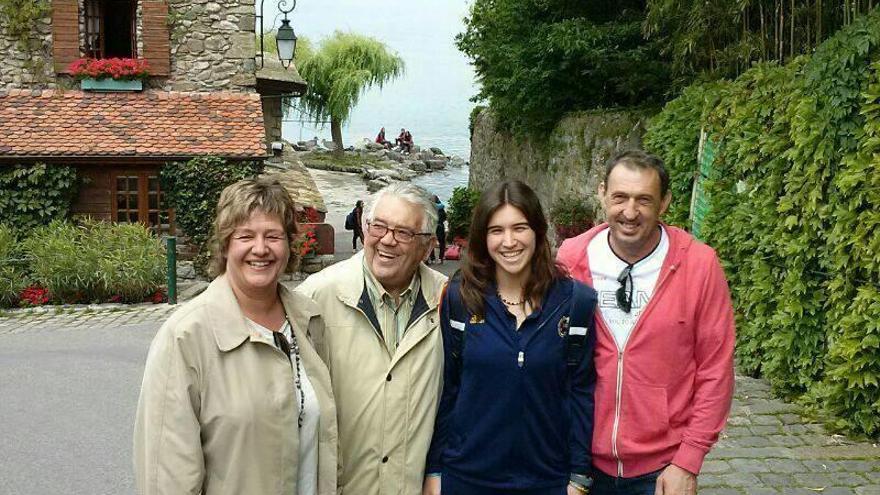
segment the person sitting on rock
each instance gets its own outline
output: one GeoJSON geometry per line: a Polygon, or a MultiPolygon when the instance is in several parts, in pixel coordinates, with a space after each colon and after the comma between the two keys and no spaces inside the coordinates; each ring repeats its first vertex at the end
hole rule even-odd
{"type": "Polygon", "coordinates": [[[411,153],[414,145],[412,134],[408,130],[404,130],[402,139],[401,144],[402,151],[406,153],[411,153]]]}
{"type": "Polygon", "coordinates": [[[404,148],[404,144],[407,131],[403,128],[402,127],[400,133],[398,136],[395,140],[395,146],[400,147],[401,150],[405,149],[404,148]]]}
{"type": "Polygon", "coordinates": [[[385,129],[383,126],[380,131],[375,140],[376,143],[381,145],[388,149],[392,147],[391,143],[386,139],[385,134],[385,129]]]}

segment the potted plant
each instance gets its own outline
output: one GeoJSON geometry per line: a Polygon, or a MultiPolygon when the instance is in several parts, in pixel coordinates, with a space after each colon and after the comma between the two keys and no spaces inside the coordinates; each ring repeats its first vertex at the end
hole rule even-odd
{"type": "Polygon", "coordinates": [[[294,247],[298,250],[299,257],[303,258],[312,258],[317,255],[318,247],[318,242],[316,234],[314,230],[306,228],[301,234],[294,247]]]}
{"type": "Polygon", "coordinates": [[[586,231],[594,225],[596,208],[593,202],[585,198],[572,195],[560,198],[555,203],[550,212],[550,219],[555,228],[557,246],[565,239],[577,236],[586,231]]]}
{"type": "Polygon", "coordinates": [[[70,64],[68,70],[73,77],[80,81],[82,90],[99,91],[139,91],[143,89],[143,81],[149,77],[149,68],[147,62],[142,59],[120,58],[97,59],[81,58],[70,64]]]}

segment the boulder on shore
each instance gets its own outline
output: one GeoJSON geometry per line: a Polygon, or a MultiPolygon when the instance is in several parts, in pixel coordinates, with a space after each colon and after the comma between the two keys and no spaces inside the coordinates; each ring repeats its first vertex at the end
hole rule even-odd
{"type": "Polygon", "coordinates": [[[432,170],[442,170],[446,168],[446,159],[431,159],[424,161],[428,168],[432,170]]]}
{"type": "Polygon", "coordinates": [[[420,160],[409,162],[408,168],[416,172],[422,173],[427,172],[428,168],[425,162],[420,160]]]}

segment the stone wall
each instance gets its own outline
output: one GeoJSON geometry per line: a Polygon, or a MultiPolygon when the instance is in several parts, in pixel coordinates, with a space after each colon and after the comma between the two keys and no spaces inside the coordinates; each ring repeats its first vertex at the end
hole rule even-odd
{"type": "Polygon", "coordinates": [[[282,140],[282,133],[283,111],[282,106],[283,98],[275,96],[263,97],[261,101],[263,113],[263,117],[266,134],[266,142],[270,143],[282,140]]]}
{"type": "Polygon", "coordinates": [[[164,83],[163,88],[167,90],[186,91],[206,91],[215,90],[254,91],[255,81],[255,4],[249,0],[171,0],[169,4],[169,31],[171,39],[171,75],[164,83]]]}
{"type": "Polygon", "coordinates": [[[1,23],[0,26],[0,58],[0,90],[7,88],[55,88],[55,76],[53,70],[51,55],[52,43],[52,33],[51,20],[47,17],[35,24],[30,37],[30,52],[23,50],[18,40],[10,35],[1,23]]]}
{"type": "Polygon", "coordinates": [[[497,131],[491,111],[485,110],[475,118],[471,147],[469,186],[482,190],[498,180],[509,179],[520,179],[534,188],[548,212],[557,198],[573,195],[591,199],[595,197],[598,186],[604,176],[605,161],[618,150],[640,148],[648,113],[640,111],[594,112],[574,114],[562,119],[546,142],[533,142],[529,139],[518,139],[506,133],[497,131]]]}
{"type": "MultiPolygon", "coordinates": [[[[155,77],[148,83],[149,87],[178,91],[215,91],[219,90],[255,92],[255,7],[251,0],[170,0],[168,22],[170,41],[171,73],[169,77],[155,77]]],[[[0,23],[0,63],[0,90],[26,88],[38,89],[62,87],[71,88],[76,86],[69,76],[56,76],[53,70],[52,43],[52,21],[51,14],[37,22],[31,37],[31,54],[20,48],[16,39],[10,36],[0,23]]],[[[141,8],[137,9],[138,53],[143,51],[141,8]]],[[[81,23],[80,36],[82,40],[84,30],[81,23]]],[[[80,15],[82,19],[83,11],[81,2],[80,15]]]]}

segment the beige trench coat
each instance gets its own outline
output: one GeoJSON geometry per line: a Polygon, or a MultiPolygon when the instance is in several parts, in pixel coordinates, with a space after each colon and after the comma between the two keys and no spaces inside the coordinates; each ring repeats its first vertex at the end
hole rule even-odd
{"type": "MultiPolygon", "coordinates": [[[[288,358],[272,341],[250,332],[227,279],[223,275],[211,283],[205,292],[176,311],[156,334],[148,354],[136,418],[134,438],[134,459],[138,491],[143,495],[166,494],[293,495],[297,494],[298,436],[297,422],[299,402],[295,400],[293,371],[288,358]]],[[[302,363],[318,398],[320,413],[318,457],[318,485],[320,495],[330,495],[336,492],[337,466],[337,427],[328,371],[309,341],[320,347],[324,324],[313,301],[280,287],[281,297],[299,343],[302,363]]]]}
{"type": "Polygon", "coordinates": [[[421,493],[427,451],[432,437],[442,378],[443,351],[437,307],[446,277],[422,264],[420,268],[422,298],[416,301],[410,323],[394,356],[389,355],[380,333],[368,316],[369,298],[364,288],[362,252],[309,277],[297,290],[312,298],[318,303],[326,325],[326,361],[330,369],[337,409],[342,473],[340,477],[341,492],[345,495],[415,495],[421,493]]]}

